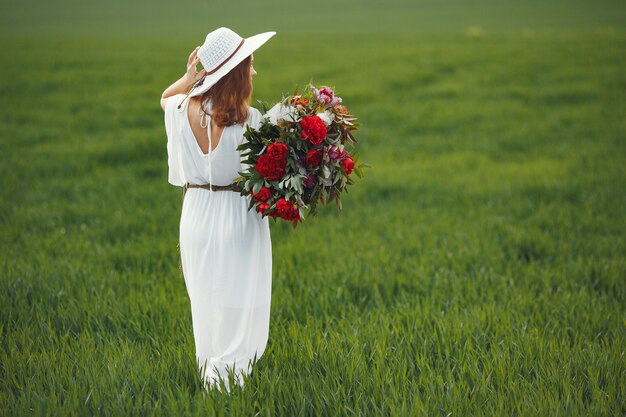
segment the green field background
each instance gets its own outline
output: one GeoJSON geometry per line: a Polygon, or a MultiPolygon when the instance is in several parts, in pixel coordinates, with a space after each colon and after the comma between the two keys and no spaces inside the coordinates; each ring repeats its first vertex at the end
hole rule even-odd
{"type": "Polygon", "coordinates": [[[619,1],[320,1],[313,3],[272,1],[0,1],[0,416],[625,416],[626,358],[626,3],[619,1]],[[184,72],[187,56],[210,30],[227,25],[244,36],[274,29],[278,34],[255,54],[255,99],[272,102],[308,81],[334,86],[360,122],[358,152],[370,167],[344,198],[344,212],[328,207],[293,231],[287,223],[272,224],[273,286],[269,344],[245,387],[226,395],[213,391],[203,395],[196,372],[189,300],[178,267],[177,241],[182,192],[167,183],[166,139],[159,99],[161,92],[184,72]]]}

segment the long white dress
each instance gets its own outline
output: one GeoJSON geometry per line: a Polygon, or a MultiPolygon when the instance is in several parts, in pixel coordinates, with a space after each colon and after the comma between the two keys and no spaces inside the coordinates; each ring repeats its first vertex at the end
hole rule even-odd
{"type": "MultiPolygon", "coordinates": [[[[268,340],[271,293],[272,256],[269,223],[254,210],[248,211],[249,198],[232,191],[215,191],[199,188],[189,188],[184,198],[180,222],[180,247],[183,275],[190,301],[197,363],[206,387],[219,386],[219,378],[224,381],[228,390],[228,372],[234,372],[236,384],[243,385],[242,375],[251,372],[251,364],[263,354],[268,340]]],[[[262,117],[258,110],[251,107],[246,124],[225,127],[217,147],[211,151],[210,129],[208,129],[210,143],[208,155],[202,152],[192,132],[187,113],[189,99],[181,94],[168,99],[165,114],[169,173],[168,182],[176,186],[182,186],[186,183],[201,184],[230,185],[243,168],[237,147],[243,140],[244,125],[258,126],[262,117]]]]}

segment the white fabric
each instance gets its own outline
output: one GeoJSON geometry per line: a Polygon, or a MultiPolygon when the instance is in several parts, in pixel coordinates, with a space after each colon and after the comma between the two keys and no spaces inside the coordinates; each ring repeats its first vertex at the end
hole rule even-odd
{"type": "MultiPolygon", "coordinates": [[[[235,372],[236,382],[244,384],[240,375],[249,373],[251,360],[260,358],[266,347],[269,330],[272,260],[269,222],[254,210],[248,211],[249,198],[232,191],[211,191],[199,188],[189,188],[184,199],[180,222],[180,246],[183,275],[190,300],[197,362],[204,380],[208,385],[219,384],[219,377],[224,380],[228,389],[228,369],[235,372]]],[[[186,182],[193,184],[207,184],[212,180],[217,185],[230,185],[242,168],[240,153],[235,149],[243,140],[244,125],[225,126],[217,147],[207,155],[202,152],[192,132],[187,113],[188,100],[181,94],[168,99],[165,114],[169,171],[168,182],[181,187],[186,182]]],[[[251,107],[247,123],[256,128],[262,119],[259,111],[251,107]]]]}

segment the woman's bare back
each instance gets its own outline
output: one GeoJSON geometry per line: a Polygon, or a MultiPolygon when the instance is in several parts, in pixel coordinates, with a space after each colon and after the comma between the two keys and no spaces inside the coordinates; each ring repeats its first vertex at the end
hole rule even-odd
{"type": "MultiPolygon", "coordinates": [[[[207,128],[202,126],[201,121],[204,117],[201,117],[202,112],[200,112],[200,100],[197,96],[190,99],[187,111],[188,120],[197,143],[204,154],[208,154],[209,140],[207,133],[207,128]]],[[[215,150],[221,139],[224,128],[217,126],[210,118],[211,140],[211,151],[215,150]]]]}

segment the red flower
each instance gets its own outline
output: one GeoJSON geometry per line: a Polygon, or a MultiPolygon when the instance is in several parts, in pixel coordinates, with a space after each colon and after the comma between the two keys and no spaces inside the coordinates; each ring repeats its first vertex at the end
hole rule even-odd
{"type": "Polygon", "coordinates": [[[328,153],[329,159],[332,162],[338,162],[342,160],[348,156],[346,151],[341,151],[337,145],[331,145],[333,146],[326,147],[328,153]]]}
{"type": "Polygon", "coordinates": [[[308,174],[308,175],[304,180],[303,182],[305,187],[310,188],[315,187],[313,186],[317,185],[318,179],[317,175],[314,173],[312,172],[308,174]]]}
{"type": "Polygon", "coordinates": [[[316,97],[318,101],[318,102],[323,104],[332,102],[334,94],[334,93],[330,88],[326,87],[322,87],[321,89],[317,90],[316,97]]]}
{"type": "Polygon", "coordinates": [[[325,123],[317,116],[305,116],[300,123],[302,128],[301,136],[303,140],[309,140],[312,144],[316,146],[322,143],[326,136],[327,132],[325,123]]]}
{"type": "Polygon", "coordinates": [[[257,211],[263,215],[265,212],[270,206],[268,203],[261,203],[256,207],[257,209],[257,211]]]}
{"type": "Polygon", "coordinates": [[[306,165],[310,167],[317,167],[321,164],[322,160],[323,154],[321,150],[320,150],[313,149],[308,151],[305,157],[306,165]]]}
{"type": "Polygon", "coordinates": [[[271,156],[272,159],[279,160],[286,158],[288,153],[288,148],[286,144],[277,142],[270,144],[267,148],[266,153],[271,156]]]}
{"type": "Polygon", "coordinates": [[[341,105],[336,105],[335,108],[339,114],[347,114],[348,112],[347,108],[345,106],[341,105]]]}
{"type": "Polygon", "coordinates": [[[303,107],[308,106],[309,102],[309,100],[308,98],[304,98],[300,95],[299,95],[290,99],[290,103],[296,106],[300,106],[303,107]]]}
{"type": "Polygon", "coordinates": [[[255,167],[262,177],[272,181],[280,179],[284,174],[287,161],[288,147],[282,143],[273,143],[267,147],[266,153],[260,156],[255,167]]]}
{"type": "Polygon", "coordinates": [[[280,179],[284,175],[286,162],[278,161],[270,159],[270,155],[265,154],[260,156],[255,167],[262,177],[272,181],[280,179]]]}
{"type": "Polygon", "coordinates": [[[350,175],[352,172],[354,168],[354,162],[352,158],[348,156],[346,158],[342,160],[342,162],[343,168],[347,175],[350,175]]]}
{"type": "Polygon", "coordinates": [[[282,198],[276,202],[276,208],[278,213],[280,217],[286,220],[291,221],[300,219],[298,208],[294,204],[282,198]]]}
{"type": "Polygon", "coordinates": [[[272,197],[272,193],[270,189],[264,186],[262,186],[258,193],[252,195],[253,198],[259,201],[265,202],[272,197]]]}

